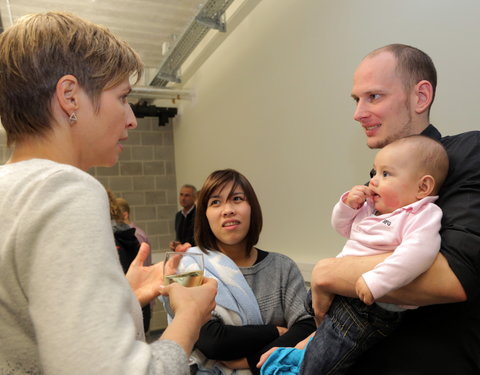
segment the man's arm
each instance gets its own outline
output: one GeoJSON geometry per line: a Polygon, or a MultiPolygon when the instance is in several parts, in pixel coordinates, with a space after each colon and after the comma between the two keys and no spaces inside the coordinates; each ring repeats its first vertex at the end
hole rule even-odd
{"type": "Polygon", "coordinates": [[[424,273],[417,278],[411,283],[406,286],[395,291],[387,295],[385,299],[380,299],[382,302],[402,304],[411,304],[419,306],[448,303],[462,302],[467,300],[467,296],[463,287],[457,277],[451,269],[445,257],[440,252],[431,267],[424,273]]]}
{"type": "MultiPolygon", "coordinates": [[[[430,268],[411,283],[380,298],[381,302],[419,306],[444,303],[461,302],[467,299],[466,294],[458,279],[449,266],[443,254],[439,254],[430,268]]],[[[362,274],[372,269],[391,254],[386,253],[381,255],[357,257],[328,258],[319,261],[313,269],[311,282],[313,293],[317,290],[341,295],[356,298],[355,283],[362,274]]]]}

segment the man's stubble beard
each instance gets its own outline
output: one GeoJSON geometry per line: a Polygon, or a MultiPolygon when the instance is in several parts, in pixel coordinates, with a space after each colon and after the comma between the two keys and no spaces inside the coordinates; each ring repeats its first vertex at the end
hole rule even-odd
{"type": "Polygon", "coordinates": [[[380,149],[393,142],[401,138],[411,135],[415,134],[413,130],[412,117],[410,109],[410,105],[407,98],[404,103],[406,108],[407,118],[403,123],[403,125],[398,128],[398,131],[390,135],[387,135],[383,140],[378,140],[375,144],[371,145],[367,144],[370,149],[380,149]]]}

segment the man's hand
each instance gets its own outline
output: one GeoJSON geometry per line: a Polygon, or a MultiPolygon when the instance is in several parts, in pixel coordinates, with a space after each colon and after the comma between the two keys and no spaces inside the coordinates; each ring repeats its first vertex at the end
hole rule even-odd
{"type": "Polygon", "coordinates": [[[192,245],[188,242],[182,243],[178,241],[172,241],[169,243],[169,247],[171,251],[180,252],[186,252],[192,245]]]}
{"type": "MultiPolygon", "coordinates": [[[[388,294],[378,299],[382,302],[397,304],[422,306],[435,304],[466,301],[466,295],[460,282],[453,272],[444,256],[440,253],[431,267],[411,283],[388,294]]],[[[354,298],[358,298],[354,285],[362,274],[372,269],[391,254],[385,253],[380,255],[357,257],[350,256],[338,258],[326,258],[318,261],[312,272],[311,285],[313,291],[318,287],[327,292],[354,298]]]]}
{"type": "Polygon", "coordinates": [[[359,277],[357,281],[355,287],[358,298],[366,304],[369,305],[373,304],[375,300],[363,277],[359,277]]]}
{"type": "Polygon", "coordinates": [[[368,186],[362,185],[357,185],[352,188],[349,192],[347,196],[343,200],[345,204],[354,209],[360,209],[363,205],[367,198],[372,196],[372,191],[368,186]]]}
{"type": "Polygon", "coordinates": [[[327,313],[334,298],[335,294],[330,293],[326,292],[321,288],[317,287],[318,288],[312,289],[312,307],[315,314],[314,318],[317,326],[318,327],[324,319],[327,313]]]}
{"type": "Polygon", "coordinates": [[[257,368],[261,368],[261,367],[272,353],[280,347],[272,347],[266,352],[262,354],[259,360],[259,361],[256,366],[257,368]]]}
{"type": "Polygon", "coordinates": [[[186,252],[192,245],[188,242],[182,243],[184,244],[178,243],[178,244],[175,248],[175,252],[186,252]]]}
{"type": "Polygon", "coordinates": [[[176,247],[181,244],[179,241],[170,241],[169,246],[169,247],[171,251],[175,251],[176,247]]]}
{"type": "Polygon", "coordinates": [[[163,262],[158,263],[150,266],[144,266],[144,262],[150,252],[150,246],[146,243],[142,243],[136,257],[131,264],[127,272],[126,277],[141,306],[144,306],[160,294],[160,287],[163,283],[163,262]]]}

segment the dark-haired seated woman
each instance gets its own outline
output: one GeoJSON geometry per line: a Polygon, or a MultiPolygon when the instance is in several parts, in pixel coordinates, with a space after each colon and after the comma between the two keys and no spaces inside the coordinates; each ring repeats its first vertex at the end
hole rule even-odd
{"type": "Polygon", "coordinates": [[[204,251],[206,275],[216,278],[218,282],[217,307],[214,312],[214,317],[202,327],[192,358],[198,368],[197,373],[203,374],[234,373],[258,373],[256,366],[262,353],[274,346],[293,346],[316,329],[314,321],[306,312],[303,303],[306,293],[303,277],[295,263],[285,255],[265,251],[255,247],[262,228],[262,215],[260,205],[251,184],[243,175],[232,169],[214,171],[206,180],[201,190],[197,203],[197,211],[195,225],[195,239],[198,246],[187,251],[204,251]]]}

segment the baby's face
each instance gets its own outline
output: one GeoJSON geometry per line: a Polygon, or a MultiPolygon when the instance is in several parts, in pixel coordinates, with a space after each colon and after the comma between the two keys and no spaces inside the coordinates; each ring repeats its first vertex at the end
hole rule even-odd
{"type": "Polygon", "coordinates": [[[374,165],[375,176],[371,178],[369,186],[373,193],[373,199],[375,208],[380,214],[384,214],[392,212],[397,209],[415,202],[418,200],[420,178],[424,175],[418,171],[416,160],[411,148],[404,144],[398,145],[389,145],[378,152],[375,158],[374,165]]]}

